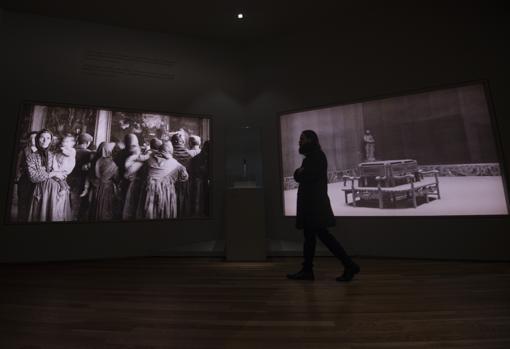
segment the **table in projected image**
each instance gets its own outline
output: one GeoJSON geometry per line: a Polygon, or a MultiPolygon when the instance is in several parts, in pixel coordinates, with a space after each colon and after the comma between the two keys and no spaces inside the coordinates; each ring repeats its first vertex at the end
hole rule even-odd
{"type": "Polygon", "coordinates": [[[438,200],[440,197],[438,171],[434,170],[428,171],[419,170],[417,161],[412,159],[404,159],[402,160],[392,160],[365,162],[358,165],[358,170],[359,176],[344,176],[343,179],[345,188],[342,189],[345,196],[345,203],[355,207],[359,204],[358,201],[367,200],[377,200],[380,208],[384,208],[385,204],[390,203],[395,206],[397,201],[402,200],[409,200],[415,209],[417,206],[417,198],[423,197],[428,204],[431,196],[435,196],[438,200]],[[348,195],[352,196],[349,204],[348,195]],[[349,180],[350,185],[346,184],[349,180]]]}

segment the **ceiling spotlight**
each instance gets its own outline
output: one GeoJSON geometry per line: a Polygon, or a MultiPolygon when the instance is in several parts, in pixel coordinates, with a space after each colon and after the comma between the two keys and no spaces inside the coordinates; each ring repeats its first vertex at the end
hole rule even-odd
{"type": "Polygon", "coordinates": [[[238,13],[237,16],[238,19],[243,19],[244,17],[243,13],[238,13]]]}

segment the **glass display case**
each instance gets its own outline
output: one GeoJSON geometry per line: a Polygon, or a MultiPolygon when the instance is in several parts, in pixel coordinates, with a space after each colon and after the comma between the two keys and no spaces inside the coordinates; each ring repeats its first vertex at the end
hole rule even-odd
{"type": "Polygon", "coordinates": [[[261,142],[260,129],[248,126],[238,127],[228,129],[226,133],[226,166],[227,188],[258,188],[262,187],[262,165],[261,142]]]}

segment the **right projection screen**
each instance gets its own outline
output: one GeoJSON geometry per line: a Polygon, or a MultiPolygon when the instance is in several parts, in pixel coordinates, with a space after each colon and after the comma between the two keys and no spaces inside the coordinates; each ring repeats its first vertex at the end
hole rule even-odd
{"type": "Polygon", "coordinates": [[[298,152],[298,143],[301,132],[308,129],[313,130],[318,134],[321,146],[328,160],[328,193],[335,216],[421,216],[508,215],[508,205],[504,169],[498,149],[497,136],[489,108],[485,83],[471,84],[361,102],[280,114],[281,165],[284,215],[295,216],[298,185],[293,178],[294,171],[301,166],[303,158],[298,152]]]}

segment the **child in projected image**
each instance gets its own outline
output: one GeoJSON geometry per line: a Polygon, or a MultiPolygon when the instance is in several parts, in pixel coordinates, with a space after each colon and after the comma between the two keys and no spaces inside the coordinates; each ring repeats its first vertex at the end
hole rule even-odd
{"type": "Polygon", "coordinates": [[[201,143],[201,139],[199,136],[195,135],[190,135],[189,138],[188,143],[189,141],[189,148],[188,153],[193,157],[197,156],[201,151],[200,147],[201,143]]]}
{"type": "Polygon", "coordinates": [[[60,186],[60,193],[64,193],[68,191],[69,187],[67,183],[65,178],[72,172],[75,166],[76,162],[76,150],[74,149],[75,141],[75,137],[71,134],[67,134],[63,136],[61,141],[57,152],[53,160],[53,172],[61,174],[63,179],[61,179],[54,177],[58,182],[60,186]]]}

